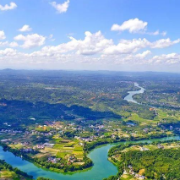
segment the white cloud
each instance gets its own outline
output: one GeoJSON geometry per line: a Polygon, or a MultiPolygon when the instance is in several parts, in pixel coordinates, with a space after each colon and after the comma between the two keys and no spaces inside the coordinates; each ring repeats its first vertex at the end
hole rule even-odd
{"type": "Polygon", "coordinates": [[[152,43],[151,44],[151,48],[165,48],[171,46],[175,44],[180,43],[180,39],[174,40],[176,41],[171,41],[170,38],[166,38],[168,39],[161,39],[152,43]]]}
{"type": "Polygon", "coordinates": [[[167,34],[168,33],[164,31],[160,34],[162,34],[162,36],[166,36],[167,34]]]}
{"type": "MultiPolygon", "coordinates": [[[[10,42],[10,43],[7,41],[2,41],[4,42],[0,41],[0,47],[17,47],[18,46],[17,42],[10,42]]],[[[6,39],[6,35],[5,35],[4,31],[0,31],[0,40],[2,40],[6,39]]]]}
{"type": "Polygon", "coordinates": [[[170,68],[169,64],[170,65],[173,65],[180,66],[180,54],[174,53],[158,55],[154,56],[149,58],[149,54],[153,54],[148,50],[142,53],[138,54],[127,54],[121,55],[123,54],[117,55],[105,55],[101,56],[101,62],[107,62],[110,64],[121,65],[132,66],[132,67],[141,65],[150,66],[153,68],[158,68],[158,66],[160,71],[161,69],[159,68],[165,67],[170,68]],[[109,60],[110,58],[110,62],[109,60]],[[160,66],[161,65],[163,66],[160,66]]]}
{"type": "Polygon", "coordinates": [[[92,55],[100,53],[107,47],[108,47],[111,45],[113,45],[113,41],[110,39],[108,39],[104,38],[104,37],[100,31],[97,32],[93,34],[91,32],[87,31],[86,33],[85,31],[85,36],[84,40],[78,40],[72,37],[68,37],[70,38],[70,41],[66,43],[61,44],[57,46],[49,46],[43,47],[41,51],[35,52],[37,55],[37,53],[43,55],[49,56],[56,55],[64,53],[70,53],[75,52],[76,54],[83,55],[92,55]]]}
{"type": "MultiPolygon", "coordinates": [[[[88,55],[99,55],[103,54],[108,55],[132,54],[140,50],[147,48],[165,48],[173,45],[180,42],[179,38],[178,40],[172,41],[168,38],[169,39],[162,39],[152,42],[151,42],[144,38],[144,39],[138,38],[140,39],[126,40],[122,40],[117,44],[114,43],[112,39],[106,39],[101,32],[101,31],[94,33],[88,31],[86,32],[85,33],[85,38],[82,40],[75,39],[74,37],[69,37],[70,41],[69,42],[60,44],[56,46],[45,46],[39,51],[32,53],[33,56],[45,56],[50,57],[59,56],[63,54],[67,54],[88,55]]],[[[29,48],[43,45],[45,40],[45,37],[35,34],[25,36],[21,34],[13,38],[17,41],[24,41],[23,48],[29,48]]],[[[144,54],[138,54],[137,57],[139,56],[144,57],[150,53],[150,51],[145,51],[144,54]]]]}
{"type": "Polygon", "coordinates": [[[166,32],[165,31],[161,33],[162,32],[158,32],[160,31],[158,30],[154,32],[149,32],[147,31],[147,27],[148,23],[138,19],[139,18],[134,18],[136,19],[130,19],[124,22],[121,25],[115,24],[111,27],[112,32],[113,31],[120,31],[118,32],[126,31],[126,30],[130,32],[131,33],[137,33],[151,35],[160,35],[164,36],[168,33],[166,32]]]}
{"type": "Polygon", "coordinates": [[[158,29],[157,31],[153,32],[142,32],[142,34],[146,34],[155,36],[158,35],[165,35],[161,33],[160,33],[158,29]]]}
{"type": "Polygon", "coordinates": [[[6,38],[4,31],[0,31],[0,40],[2,40],[6,38]]]}
{"type": "Polygon", "coordinates": [[[6,56],[11,56],[16,55],[17,52],[15,52],[17,51],[11,48],[7,48],[4,50],[0,50],[0,55],[3,56],[1,55],[6,56]]]}
{"type": "Polygon", "coordinates": [[[136,54],[135,57],[142,59],[143,59],[152,53],[150,52],[152,51],[146,50],[148,51],[144,51],[143,53],[136,54]]]}
{"type": "Polygon", "coordinates": [[[170,64],[168,65],[172,64],[176,64],[180,63],[180,54],[174,53],[169,53],[171,54],[167,54],[157,55],[150,59],[148,61],[149,64],[170,64]]]}
{"type": "Polygon", "coordinates": [[[151,42],[144,38],[144,39],[139,38],[141,39],[125,40],[121,40],[117,45],[113,45],[108,47],[105,49],[104,48],[104,53],[107,54],[127,54],[134,53],[141,49],[147,48],[147,47],[155,49],[156,48],[165,48],[171,46],[175,44],[180,43],[180,39],[174,40],[176,41],[172,41],[168,38],[169,39],[161,39],[154,42],[151,42]]]}
{"type": "Polygon", "coordinates": [[[88,31],[86,32],[85,33],[85,38],[82,42],[82,40],[78,40],[77,54],[87,55],[91,55],[102,52],[106,47],[108,47],[113,44],[113,41],[110,39],[105,39],[101,32],[99,31],[96,33],[92,34],[92,33],[88,31]]]}
{"type": "MultiPolygon", "coordinates": [[[[128,56],[131,60],[132,54],[133,58],[137,59],[142,59],[149,55],[151,52],[148,50],[145,51],[136,55],[134,55],[133,54],[140,50],[147,48],[160,48],[167,47],[179,42],[179,40],[171,41],[170,39],[168,40],[161,39],[157,41],[153,42],[151,42],[144,38],[144,39],[122,40],[117,44],[114,44],[113,40],[111,39],[107,39],[103,36],[101,32],[99,31],[95,33],[94,34],[88,31],[86,32],[85,33],[85,38],[82,40],[75,39],[74,37],[70,37],[70,41],[69,42],[60,44],[56,46],[46,46],[44,47],[39,51],[34,52],[30,55],[33,57],[48,57],[52,57],[55,59],[61,57],[64,55],[69,58],[69,56],[74,54],[79,55],[85,56],[90,55],[94,55],[98,56],[99,55],[103,56],[104,55],[106,56],[111,55],[112,57],[117,56],[124,55],[128,56]]],[[[124,57],[124,61],[127,60],[124,57]]]]}
{"type": "Polygon", "coordinates": [[[128,31],[131,33],[136,33],[141,31],[145,31],[147,27],[147,25],[148,23],[138,19],[139,18],[134,18],[136,19],[131,19],[122,23],[121,25],[115,24],[112,26],[111,30],[114,31],[121,31],[119,32],[127,30],[128,31]]]}
{"type": "Polygon", "coordinates": [[[18,43],[16,42],[12,42],[8,44],[10,45],[8,46],[13,47],[18,47],[18,43]]]}
{"type": "Polygon", "coordinates": [[[8,45],[8,42],[7,41],[3,42],[0,41],[0,47],[3,47],[8,45]]]}
{"type": "Polygon", "coordinates": [[[157,31],[153,32],[152,35],[159,35],[160,33],[158,29],[157,31]]]}
{"type": "Polygon", "coordinates": [[[26,49],[36,47],[44,45],[46,37],[45,39],[45,37],[38,34],[33,34],[25,36],[21,34],[19,35],[15,37],[14,36],[14,40],[18,41],[22,41],[24,42],[22,46],[24,48],[28,48],[26,49]]]}
{"type": "Polygon", "coordinates": [[[0,10],[3,11],[12,10],[18,7],[17,6],[14,2],[11,2],[10,5],[7,4],[3,6],[1,4],[0,6],[0,10]]]}
{"type": "Polygon", "coordinates": [[[0,47],[18,47],[18,43],[16,42],[11,42],[9,43],[8,41],[2,42],[0,40],[0,47]]]}
{"type": "Polygon", "coordinates": [[[21,32],[27,32],[32,30],[32,27],[31,29],[29,25],[24,25],[23,27],[18,30],[21,32]]]}
{"type": "MultiPolygon", "coordinates": [[[[69,37],[70,40],[68,42],[60,44],[56,46],[44,46],[41,50],[35,51],[31,53],[22,53],[12,48],[7,48],[3,50],[0,50],[0,66],[4,62],[8,64],[16,65],[19,67],[23,64],[24,66],[28,66],[43,68],[48,68],[52,67],[58,69],[58,68],[67,67],[68,69],[72,68],[73,69],[77,67],[91,67],[95,66],[98,69],[104,68],[105,66],[107,70],[110,66],[117,67],[124,66],[128,67],[132,66],[143,65],[147,66],[157,64],[180,64],[180,55],[173,53],[171,54],[154,56],[152,51],[146,49],[161,48],[165,48],[172,45],[180,42],[179,39],[173,41],[169,39],[162,39],[152,42],[144,38],[145,39],[120,40],[119,43],[115,44],[112,39],[108,39],[104,37],[101,31],[94,33],[87,31],[83,39],[77,39],[73,37],[69,37]]],[[[17,41],[23,41],[22,45],[18,45],[17,42],[0,42],[0,47],[15,47],[20,46],[24,48],[29,48],[44,45],[45,37],[37,34],[33,34],[25,36],[21,34],[13,38],[17,41]]],[[[54,38],[51,34],[48,38],[54,38]]]]}
{"type": "Polygon", "coordinates": [[[127,54],[137,52],[139,50],[149,46],[150,42],[148,40],[144,38],[145,39],[141,39],[125,40],[121,40],[117,45],[113,45],[108,47],[105,49],[104,48],[104,53],[107,54],[127,54]]]}
{"type": "Polygon", "coordinates": [[[50,34],[48,38],[50,41],[55,41],[54,35],[52,34],[50,34]]]}
{"type": "Polygon", "coordinates": [[[87,69],[97,69],[97,70],[101,69],[112,70],[114,69],[119,70],[123,70],[123,68],[129,69],[136,70],[140,67],[141,70],[147,70],[144,68],[150,67],[151,70],[156,69],[163,70],[162,67],[166,67],[169,71],[173,71],[172,65],[174,65],[173,67],[180,67],[180,54],[173,53],[169,54],[158,55],[148,59],[150,51],[146,51],[142,53],[138,54],[122,54],[106,55],[104,54],[99,57],[85,56],[80,55],[76,54],[56,54],[48,56],[40,53],[41,52],[27,54],[19,52],[11,48],[7,48],[0,51],[0,63],[1,67],[8,68],[6,67],[14,68],[18,68],[49,69],[76,69],[80,68],[87,69]]]}
{"type": "Polygon", "coordinates": [[[65,3],[59,4],[56,2],[55,1],[50,3],[58,12],[59,13],[63,13],[67,12],[69,6],[70,0],[66,0],[68,1],[63,2],[65,3]]]}
{"type": "Polygon", "coordinates": [[[164,31],[162,32],[161,32],[158,30],[154,32],[149,32],[145,31],[143,32],[139,32],[142,34],[153,35],[154,36],[159,35],[166,36],[167,34],[168,33],[164,31]]]}

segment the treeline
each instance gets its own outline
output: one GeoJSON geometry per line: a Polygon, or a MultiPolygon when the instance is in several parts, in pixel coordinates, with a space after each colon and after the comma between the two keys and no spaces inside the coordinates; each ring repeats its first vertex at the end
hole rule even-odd
{"type": "Polygon", "coordinates": [[[150,151],[145,151],[141,152],[137,151],[130,151],[126,153],[127,154],[123,153],[121,155],[121,161],[125,163],[128,167],[128,165],[132,165],[134,171],[138,173],[141,169],[145,169],[144,176],[145,176],[149,179],[155,179],[159,180],[163,179],[174,180],[178,180],[180,176],[180,160],[179,162],[180,156],[180,150],[170,149],[160,150],[162,149],[156,149],[158,150],[150,151]]]}
{"type": "Polygon", "coordinates": [[[34,178],[33,177],[22,171],[17,168],[13,168],[10,164],[6,163],[4,160],[0,160],[0,171],[3,170],[7,170],[15,172],[16,174],[21,176],[25,178],[30,180],[34,178]]]}
{"type": "MultiPolygon", "coordinates": [[[[97,141],[85,143],[84,145],[84,149],[86,153],[87,152],[94,149],[95,148],[101,145],[103,145],[111,143],[116,143],[120,142],[133,141],[136,143],[136,141],[145,140],[150,140],[155,139],[153,140],[160,138],[164,138],[168,136],[165,134],[152,134],[150,135],[149,135],[145,137],[135,137],[131,136],[127,138],[123,137],[124,138],[115,137],[114,139],[110,137],[109,138],[101,139],[99,138],[97,141]]],[[[112,149],[117,147],[119,146],[116,146],[112,148],[109,152],[111,152],[112,149]]],[[[121,146],[123,145],[118,145],[121,146]]]]}
{"type": "Polygon", "coordinates": [[[63,165],[60,163],[50,163],[46,161],[48,160],[44,161],[43,159],[38,158],[34,158],[33,157],[32,162],[36,163],[41,166],[45,168],[53,171],[62,172],[62,171],[65,172],[71,172],[75,171],[82,170],[89,168],[93,166],[93,164],[92,160],[86,157],[84,157],[83,162],[84,160],[84,164],[82,165],[75,165],[71,164],[69,165],[65,164],[63,165]]]}
{"type": "Polygon", "coordinates": [[[179,142],[178,138],[177,140],[165,140],[163,141],[159,140],[151,142],[147,143],[149,142],[144,142],[138,143],[134,142],[123,144],[118,145],[113,147],[109,150],[108,155],[110,157],[116,154],[122,153],[120,152],[126,148],[128,148],[134,145],[142,146],[150,144],[155,145],[157,145],[161,143],[168,143],[175,142],[179,142]]]}
{"type": "Polygon", "coordinates": [[[98,140],[93,142],[87,143],[84,144],[84,150],[87,152],[97,147],[98,146],[108,144],[110,143],[123,142],[127,140],[125,138],[121,138],[121,139],[117,137],[116,139],[109,138],[103,139],[98,139],[98,140]]]}

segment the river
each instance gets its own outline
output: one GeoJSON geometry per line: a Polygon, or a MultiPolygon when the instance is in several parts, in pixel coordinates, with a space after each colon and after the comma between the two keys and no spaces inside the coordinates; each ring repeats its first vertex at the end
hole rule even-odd
{"type": "MultiPolygon", "coordinates": [[[[70,175],[71,174],[66,174],[53,172],[40,168],[36,166],[32,163],[25,160],[23,160],[19,157],[14,156],[11,152],[5,152],[1,146],[0,149],[0,159],[2,159],[14,167],[16,167],[32,176],[36,178],[40,176],[48,178],[51,178],[55,180],[101,180],[108,177],[112,175],[116,175],[118,171],[117,167],[115,166],[110,162],[109,162],[107,158],[109,149],[115,145],[115,144],[106,144],[108,145],[101,146],[97,148],[96,148],[89,153],[88,157],[93,161],[94,165],[92,168],[87,171],[83,172],[77,172],[70,175]]],[[[139,103],[132,99],[134,95],[137,94],[143,93],[145,89],[141,87],[140,87],[137,83],[133,84],[141,89],[137,91],[129,91],[127,96],[124,99],[130,102],[139,103]]],[[[168,138],[157,139],[153,141],[161,140],[161,141],[174,139],[175,140],[180,139],[180,137],[170,137],[168,138]]],[[[142,141],[137,141],[137,143],[140,142],[152,142],[152,140],[146,140],[142,141]]],[[[122,143],[116,143],[116,145],[120,144],[122,143]]]]}
{"type": "Polygon", "coordinates": [[[143,87],[139,86],[139,84],[138,83],[134,83],[134,86],[138,87],[139,89],[140,87],[140,90],[134,91],[130,91],[129,90],[128,95],[123,99],[129,102],[134,102],[132,103],[140,104],[135,100],[133,98],[133,96],[137,94],[140,94],[144,93],[145,89],[143,87]]]}
{"type": "Polygon", "coordinates": [[[14,167],[16,167],[32,176],[36,178],[40,176],[48,178],[51,178],[55,180],[101,180],[106,177],[117,174],[117,168],[110,162],[107,159],[108,150],[114,145],[108,145],[104,146],[91,151],[88,157],[91,158],[94,163],[94,165],[90,170],[83,172],[79,172],[72,174],[73,175],[67,174],[57,173],[45,170],[36,166],[32,163],[25,160],[23,160],[19,157],[14,156],[11,152],[4,152],[1,146],[0,149],[0,159],[3,159],[14,167]]]}
{"type": "MultiPolygon", "coordinates": [[[[87,157],[91,158],[94,163],[94,165],[90,170],[83,172],[78,172],[71,175],[67,174],[57,173],[53,172],[40,168],[36,166],[32,163],[25,160],[23,160],[19,157],[14,156],[12,153],[7,151],[5,152],[1,146],[0,149],[0,159],[2,159],[13,166],[18,168],[23,171],[36,178],[40,176],[48,178],[51,178],[55,180],[101,180],[108,177],[112,175],[116,175],[118,171],[116,167],[113,164],[107,160],[108,154],[109,149],[114,146],[119,144],[123,144],[125,142],[120,142],[122,143],[111,144],[105,145],[97,148],[90,152],[89,156],[87,157]]],[[[136,143],[143,142],[151,143],[153,141],[157,141],[176,140],[180,140],[179,136],[175,137],[170,137],[158,139],[150,140],[136,141],[136,143]]],[[[134,144],[133,140],[128,142],[133,142],[134,144]]]]}

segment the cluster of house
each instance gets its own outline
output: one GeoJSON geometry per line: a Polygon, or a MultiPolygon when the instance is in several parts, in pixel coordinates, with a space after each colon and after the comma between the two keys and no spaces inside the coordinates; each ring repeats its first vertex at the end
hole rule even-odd
{"type": "Polygon", "coordinates": [[[55,123],[55,122],[51,124],[50,123],[49,127],[57,129],[57,130],[65,128],[64,127],[64,126],[58,123],[55,123]]]}
{"type": "MultiPolygon", "coordinates": [[[[179,131],[180,133],[180,129],[179,125],[176,125],[176,127],[171,125],[169,127],[165,127],[164,125],[159,123],[158,125],[163,129],[166,130],[164,129],[169,129],[171,131],[176,130],[174,131],[179,131]]],[[[166,122],[166,120],[163,121],[166,122]]]]}
{"type": "Polygon", "coordinates": [[[96,136],[92,136],[84,138],[82,137],[75,136],[74,138],[85,142],[91,142],[99,137],[96,136]]]}
{"type": "Polygon", "coordinates": [[[2,134],[4,133],[15,134],[22,133],[22,131],[13,130],[9,130],[4,129],[0,130],[1,135],[2,134]]]}
{"type": "Polygon", "coordinates": [[[23,148],[22,147],[21,152],[26,153],[30,153],[34,151],[32,148],[23,148]]]}
{"type": "Polygon", "coordinates": [[[48,137],[53,135],[55,132],[54,131],[46,132],[41,132],[34,130],[33,131],[32,129],[31,134],[35,135],[39,135],[48,137]]]}
{"type": "Polygon", "coordinates": [[[143,131],[144,133],[148,133],[149,132],[149,128],[144,128],[143,131]]]}
{"type": "Polygon", "coordinates": [[[117,136],[114,134],[112,134],[111,138],[114,139],[116,139],[117,136]]]}
{"type": "Polygon", "coordinates": [[[160,144],[159,144],[156,146],[160,149],[164,149],[164,146],[160,144]]]}
{"type": "Polygon", "coordinates": [[[39,144],[35,146],[35,148],[40,149],[44,149],[46,147],[42,144],[39,144]]]}
{"type": "Polygon", "coordinates": [[[34,149],[44,149],[46,147],[50,147],[51,148],[55,145],[51,143],[45,143],[43,144],[39,144],[34,147],[34,149]]]}
{"type": "MultiPolygon", "coordinates": [[[[54,145],[55,144],[45,143],[43,144],[39,144],[33,147],[34,148],[26,147],[25,149],[25,147],[21,149],[21,152],[28,153],[30,153],[34,151],[35,150],[40,149],[44,149],[46,147],[53,147],[54,145]]],[[[30,145],[29,144],[28,142],[24,142],[22,143],[21,144],[21,145],[26,146],[30,145]]]]}
{"type": "Polygon", "coordinates": [[[149,149],[144,147],[140,147],[140,151],[149,151],[149,149]]]}
{"type": "Polygon", "coordinates": [[[6,133],[11,134],[19,134],[23,133],[27,135],[31,134],[34,135],[51,136],[56,132],[51,131],[46,133],[42,132],[39,132],[35,130],[29,131],[24,131],[26,132],[15,130],[1,129],[0,132],[1,134],[5,133],[8,134],[6,133]]]}
{"type": "Polygon", "coordinates": [[[28,146],[29,144],[29,142],[21,142],[21,145],[24,146],[28,146]]]}
{"type": "Polygon", "coordinates": [[[145,178],[145,176],[139,174],[135,172],[134,172],[133,168],[130,164],[128,167],[129,169],[128,170],[129,174],[134,176],[136,178],[140,180],[144,180],[145,178]]]}
{"type": "Polygon", "coordinates": [[[104,129],[104,125],[101,125],[98,124],[94,125],[89,125],[89,128],[92,128],[95,132],[99,132],[100,130],[104,129]]]}
{"type": "MultiPolygon", "coordinates": [[[[149,149],[144,147],[141,147],[140,145],[140,151],[149,151],[149,149]]],[[[164,149],[164,146],[162,144],[158,144],[157,147],[159,149],[164,149]]]]}
{"type": "Polygon", "coordinates": [[[68,159],[69,162],[72,163],[76,161],[76,160],[75,156],[71,155],[68,159]]]}
{"type": "Polygon", "coordinates": [[[3,142],[3,143],[11,141],[11,139],[2,139],[1,142],[3,142]]]}
{"type": "MultiPolygon", "coordinates": [[[[53,163],[57,163],[62,160],[61,159],[61,158],[52,157],[48,157],[47,161],[53,163]]],[[[68,164],[70,164],[76,161],[76,159],[74,155],[70,155],[72,156],[69,156],[68,160],[68,164]]]]}
{"type": "Polygon", "coordinates": [[[48,158],[48,162],[55,163],[56,163],[61,160],[61,158],[49,157],[48,158]]]}

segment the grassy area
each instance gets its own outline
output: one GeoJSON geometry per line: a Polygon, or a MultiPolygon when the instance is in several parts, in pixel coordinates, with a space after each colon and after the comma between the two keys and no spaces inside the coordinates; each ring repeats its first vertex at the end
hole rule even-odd
{"type": "Polygon", "coordinates": [[[136,121],[140,123],[140,125],[145,125],[154,124],[158,122],[153,120],[141,118],[138,114],[134,113],[132,113],[131,116],[130,116],[126,119],[124,120],[127,121],[132,120],[136,121]]]}
{"type": "Polygon", "coordinates": [[[0,171],[0,179],[4,179],[2,178],[7,179],[13,179],[13,180],[18,178],[17,174],[14,172],[7,170],[4,170],[0,171]]]}
{"type": "Polygon", "coordinates": [[[120,180],[138,180],[135,178],[131,175],[127,174],[123,174],[120,178],[120,180]]]}

